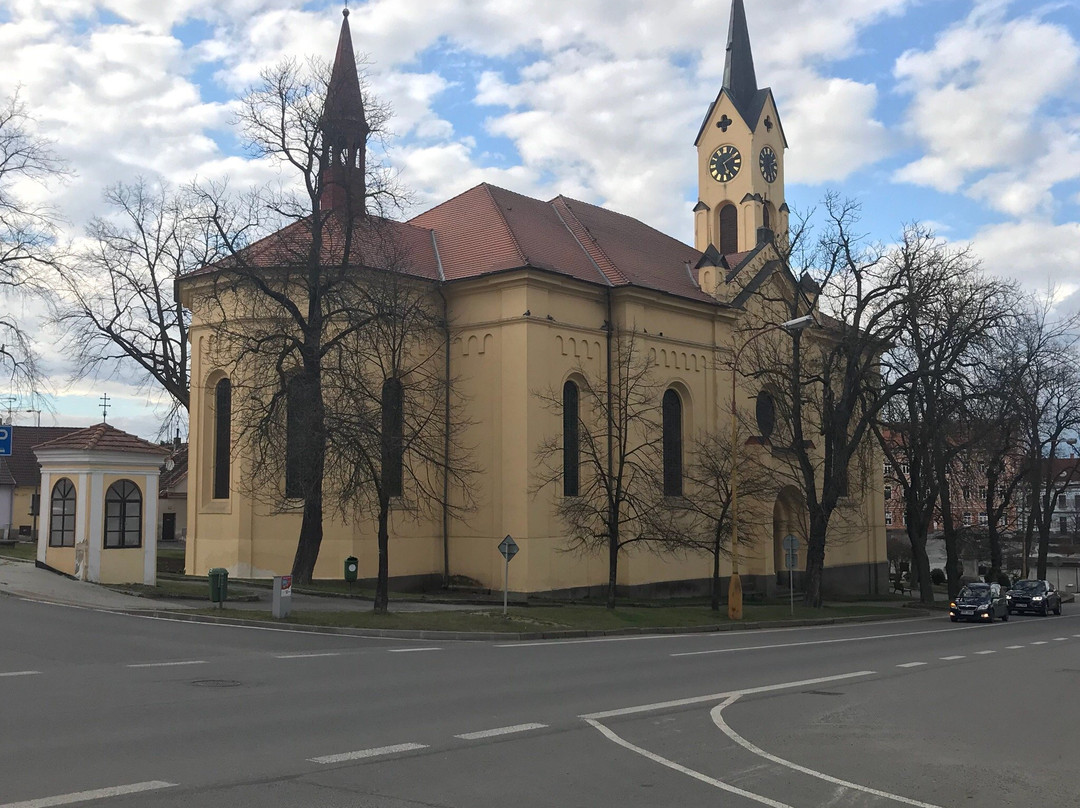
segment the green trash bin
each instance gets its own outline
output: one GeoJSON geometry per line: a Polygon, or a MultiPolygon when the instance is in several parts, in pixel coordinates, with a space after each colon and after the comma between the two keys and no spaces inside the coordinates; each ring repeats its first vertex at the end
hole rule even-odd
{"type": "Polygon", "coordinates": [[[344,566],[344,581],[351,583],[356,583],[358,576],[358,559],[355,557],[349,557],[345,559],[344,566]]]}
{"type": "Polygon", "coordinates": [[[222,603],[227,600],[227,591],[228,573],[226,568],[211,568],[208,573],[208,577],[210,592],[210,601],[216,603],[222,603]]]}

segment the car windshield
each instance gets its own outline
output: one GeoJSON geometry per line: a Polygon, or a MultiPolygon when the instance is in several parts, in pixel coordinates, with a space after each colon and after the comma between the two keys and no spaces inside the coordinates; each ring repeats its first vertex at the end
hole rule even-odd
{"type": "Polygon", "coordinates": [[[989,597],[990,589],[988,585],[984,585],[980,586],[966,586],[960,591],[959,596],[961,598],[977,598],[984,599],[989,597]]]}
{"type": "Polygon", "coordinates": [[[1037,593],[1043,591],[1043,585],[1041,581],[1033,580],[1023,580],[1017,582],[1013,588],[1016,591],[1024,593],[1037,593]]]}

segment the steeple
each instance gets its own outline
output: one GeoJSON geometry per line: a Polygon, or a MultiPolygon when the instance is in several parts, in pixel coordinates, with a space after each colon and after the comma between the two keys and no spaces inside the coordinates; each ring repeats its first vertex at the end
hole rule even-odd
{"type": "Polygon", "coordinates": [[[743,0],[733,0],[731,11],[723,85],[723,89],[729,94],[736,107],[750,126],[754,127],[756,123],[752,116],[752,111],[756,105],[758,89],[743,0]]]}
{"type": "Polygon", "coordinates": [[[366,187],[365,176],[366,141],[369,131],[366,120],[348,18],[350,13],[346,7],[343,11],[343,20],[333,67],[320,124],[323,135],[323,186],[320,206],[324,211],[348,207],[357,214],[364,211],[366,187]]]}

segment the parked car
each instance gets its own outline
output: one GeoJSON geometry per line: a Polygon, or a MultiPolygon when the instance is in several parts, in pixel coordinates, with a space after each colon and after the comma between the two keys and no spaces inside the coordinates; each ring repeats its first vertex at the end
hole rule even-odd
{"type": "Polygon", "coordinates": [[[992,622],[998,617],[1007,622],[1010,613],[1007,600],[999,584],[972,583],[964,586],[955,599],[949,603],[950,621],[955,622],[962,620],[971,620],[992,622]]]}
{"type": "Polygon", "coordinates": [[[1046,616],[1052,611],[1056,615],[1061,615],[1061,597],[1052,584],[1044,580],[1019,580],[1006,594],[1009,613],[1032,611],[1046,616]]]}

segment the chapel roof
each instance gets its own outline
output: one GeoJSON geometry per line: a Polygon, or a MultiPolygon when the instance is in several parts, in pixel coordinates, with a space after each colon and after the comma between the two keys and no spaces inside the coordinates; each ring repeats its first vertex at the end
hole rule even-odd
{"type": "Polygon", "coordinates": [[[49,441],[33,446],[35,452],[42,449],[61,449],[85,451],[108,451],[166,455],[170,454],[171,449],[141,439],[103,422],[84,429],[75,430],[49,441]]]}

